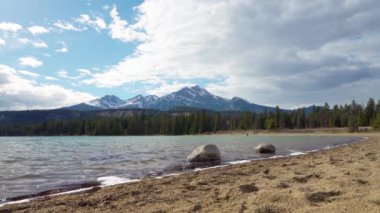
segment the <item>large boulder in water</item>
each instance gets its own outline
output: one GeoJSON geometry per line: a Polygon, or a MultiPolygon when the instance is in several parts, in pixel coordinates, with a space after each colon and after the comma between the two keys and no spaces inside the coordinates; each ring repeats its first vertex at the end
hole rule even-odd
{"type": "Polygon", "coordinates": [[[213,144],[208,144],[197,147],[195,150],[194,149],[191,153],[187,158],[187,162],[192,163],[220,163],[220,161],[221,157],[220,152],[217,146],[213,144]]]}
{"type": "Polygon", "coordinates": [[[276,151],[276,149],[274,145],[272,144],[260,144],[255,148],[256,152],[261,153],[265,153],[274,154],[276,151]]]}

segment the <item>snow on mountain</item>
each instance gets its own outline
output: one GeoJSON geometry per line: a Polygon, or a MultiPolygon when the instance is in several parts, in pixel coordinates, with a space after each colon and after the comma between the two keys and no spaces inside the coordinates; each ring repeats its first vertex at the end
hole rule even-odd
{"type": "Polygon", "coordinates": [[[186,87],[178,91],[174,92],[162,97],[156,102],[155,107],[161,110],[169,110],[176,107],[184,107],[182,106],[188,107],[208,109],[215,110],[219,111],[223,109],[226,104],[226,99],[216,96],[210,93],[205,89],[201,88],[198,86],[191,87],[186,87]]]}
{"type": "Polygon", "coordinates": [[[156,102],[159,98],[160,97],[153,95],[149,95],[144,97],[144,96],[140,94],[132,98],[128,99],[124,105],[120,106],[120,108],[154,108],[155,101],[156,102]]]}
{"type": "Polygon", "coordinates": [[[153,95],[144,96],[140,94],[130,99],[124,100],[112,95],[108,95],[92,101],[69,107],[66,108],[82,111],[100,109],[124,109],[128,108],[153,109],[161,110],[165,111],[179,107],[185,107],[207,109],[217,111],[245,111],[247,110],[257,112],[272,111],[274,108],[253,104],[239,97],[235,97],[229,100],[212,94],[205,89],[198,86],[191,87],[186,87],[171,93],[160,98],[160,97],[153,95]]]}
{"type": "Polygon", "coordinates": [[[125,101],[127,102],[122,106],[123,108],[130,107],[142,108],[142,104],[144,100],[144,96],[143,96],[140,94],[136,96],[125,101]]]}
{"type": "Polygon", "coordinates": [[[89,105],[100,108],[105,109],[114,109],[119,107],[124,104],[125,104],[125,101],[122,100],[116,96],[112,95],[107,95],[103,97],[98,99],[93,100],[87,103],[89,105]]]}

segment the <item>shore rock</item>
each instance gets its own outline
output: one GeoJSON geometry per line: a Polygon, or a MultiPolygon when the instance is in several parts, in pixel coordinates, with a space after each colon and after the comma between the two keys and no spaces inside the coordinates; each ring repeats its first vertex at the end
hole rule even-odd
{"type": "Polygon", "coordinates": [[[274,145],[272,144],[260,144],[255,148],[256,152],[261,153],[275,153],[276,149],[274,145]]]}
{"type": "Polygon", "coordinates": [[[187,158],[187,162],[192,163],[220,163],[220,161],[221,157],[220,152],[217,146],[213,144],[207,144],[196,148],[196,149],[191,152],[191,153],[187,158]]]}

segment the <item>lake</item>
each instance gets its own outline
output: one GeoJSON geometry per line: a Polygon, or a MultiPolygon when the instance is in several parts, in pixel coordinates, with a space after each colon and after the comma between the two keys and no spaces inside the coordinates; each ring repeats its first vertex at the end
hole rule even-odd
{"type": "Polygon", "coordinates": [[[212,142],[219,147],[222,158],[222,164],[232,164],[242,160],[255,159],[266,157],[255,153],[254,148],[260,143],[272,143],[277,147],[276,156],[283,156],[298,154],[353,142],[359,138],[343,136],[268,136],[254,135],[250,136],[240,135],[212,135],[210,136],[118,136],[104,137],[100,136],[92,137],[88,136],[42,137],[0,137],[0,203],[5,202],[7,198],[33,194],[53,189],[77,186],[90,182],[100,182],[104,184],[111,184],[144,177],[144,176],[157,174],[162,175],[179,172],[169,168],[175,168],[186,163],[186,158],[195,147],[212,142]]]}

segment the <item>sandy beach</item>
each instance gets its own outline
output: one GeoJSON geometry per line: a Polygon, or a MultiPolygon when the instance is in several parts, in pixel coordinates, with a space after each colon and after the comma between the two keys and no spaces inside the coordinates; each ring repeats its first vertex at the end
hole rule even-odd
{"type": "MultiPolygon", "coordinates": [[[[298,156],[254,161],[253,162],[194,172],[177,176],[165,177],[161,179],[152,178],[146,178],[139,182],[118,185],[101,189],[95,188],[86,192],[38,199],[25,203],[0,207],[0,212],[161,212],[293,212],[380,212],[380,133],[348,134],[352,136],[369,137],[366,141],[298,156]]],[[[339,135],[343,133],[327,133],[339,135]]],[[[313,132],[312,134],[325,134],[313,132]]]]}

